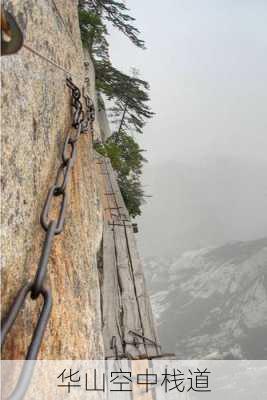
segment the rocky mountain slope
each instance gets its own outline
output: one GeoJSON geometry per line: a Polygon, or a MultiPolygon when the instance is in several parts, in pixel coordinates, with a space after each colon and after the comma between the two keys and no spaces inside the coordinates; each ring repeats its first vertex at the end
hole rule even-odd
{"type": "Polygon", "coordinates": [[[267,359],[267,237],[259,240],[243,242],[232,242],[220,247],[206,248],[195,251],[187,252],[179,256],[168,259],[159,259],[151,258],[146,260],[146,270],[149,277],[148,281],[152,294],[152,300],[155,316],[157,320],[161,342],[164,348],[175,352],[180,359],[195,358],[231,358],[267,359]]]}

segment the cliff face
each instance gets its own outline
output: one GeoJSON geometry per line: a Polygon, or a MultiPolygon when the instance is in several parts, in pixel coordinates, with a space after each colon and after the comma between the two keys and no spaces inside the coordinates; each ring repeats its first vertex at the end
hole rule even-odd
{"type": "MultiPolygon", "coordinates": [[[[54,182],[57,169],[60,163],[60,153],[66,134],[71,130],[71,119],[70,92],[66,85],[66,75],[63,71],[23,47],[17,55],[2,57],[2,172],[1,177],[2,193],[2,308],[3,315],[20,287],[34,276],[37,267],[44,236],[44,232],[39,224],[40,214],[49,188],[54,182]]],[[[69,185],[69,197],[64,231],[55,240],[49,264],[47,285],[53,289],[53,309],[39,358],[103,358],[103,347],[101,329],[100,297],[96,257],[102,236],[102,209],[98,197],[96,172],[93,157],[91,135],[82,135],[79,142],[77,159],[71,174],[69,185]]],[[[45,56],[72,73],[74,83],[81,88],[86,72],[89,76],[88,88],[90,96],[94,98],[94,77],[93,68],[88,57],[85,69],[77,15],[77,0],[56,1],[57,6],[44,0],[37,2],[29,0],[24,2],[14,0],[6,2],[7,8],[16,18],[25,35],[25,43],[45,56]]],[[[28,296],[24,309],[7,339],[3,356],[7,358],[23,358],[32,333],[38,307],[28,296]]],[[[95,135],[98,135],[98,124],[95,123],[95,135]]]]}
{"type": "MultiPolygon", "coordinates": [[[[111,134],[104,110],[97,110],[97,99],[93,64],[88,54],[83,52],[78,24],[77,1],[41,1],[37,3],[31,0],[23,5],[18,0],[7,1],[7,8],[15,17],[24,33],[26,46],[39,53],[35,54],[27,48],[22,48],[17,55],[2,57],[2,169],[1,173],[2,201],[2,316],[6,313],[18,290],[35,276],[45,235],[40,223],[40,216],[48,191],[55,181],[57,170],[61,162],[61,151],[66,136],[72,129],[72,114],[70,90],[66,85],[66,69],[78,87],[88,93],[96,106],[96,119],[94,123],[94,131],[80,137],[78,144],[77,158],[72,169],[68,185],[68,201],[64,231],[55,237],[49,262],[46,285],[52,289],[53,301],[52,312],[39,355],[39,359],[102,359],[108,356],[116,357],[117,349],[109,350],[114,333],[106,313],[108,296],[117,297],[104,289],[109,276],[113,279],[120,277],[114,289],[119,295],[119,302],[112,305],[110,315],[124,315],[124,319],[120,317],[118,343],[125,357],[126,340],[133,340],[132,335],[128,336],[128,330],[134,329],[143,344],[137,352],[138,344],[126,349],[128,353],[143,354],[148,346],[150,355],[159,355],[159,347],[142,338],[142,334],[157,342],[150,305],[145,286],[142,268],[137,253],[130,220],[117,185],[114,172],[109,164],[110,176],[104,176],[99,166],[99,156],[93,151],[93,140],[103,140],[111,134]],[[114,221],[122,224],[116,228],[124,246],[124,263],[106,256],[103,250],[103,237],[107,231],[112,238],[113,233],[111,225],[114,221]],[[107,192],[115,190],[119,205],[115,202],[112,208],[107,200],[107,192]],[[122,207],[128,224],[125,232],[121,215],[122,207]],[[117,188],[108,186],[110,177],[117,188]]],[[[32,335],[41,304],[40,300],[33,302],[29,294],[24,307],[7,337],[2,357],[8,359],[23,359],[32,335]]],[[[112,239],[109,243],[113,255],[119,253],[121,246],[112,239]]]]}

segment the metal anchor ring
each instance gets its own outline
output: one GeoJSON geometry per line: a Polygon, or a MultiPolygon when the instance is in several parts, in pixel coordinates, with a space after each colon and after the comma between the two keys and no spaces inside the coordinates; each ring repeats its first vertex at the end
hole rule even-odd
{"type": "Polygon", "coordinates": [[[8,12],[2,9],[1,12],[1,55],[10,55],[15,53],[19,51],[23,44],[23,35],[21,30],[13,16],[8,12]]]}

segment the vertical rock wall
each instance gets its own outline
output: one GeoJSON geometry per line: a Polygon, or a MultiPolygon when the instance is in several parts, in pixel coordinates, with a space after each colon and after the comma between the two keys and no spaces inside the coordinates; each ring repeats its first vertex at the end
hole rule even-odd
{"type": "MultiPolygon", "coordinates": [[[[2,315],[6,312],[18,290],[35,276],[45,235],[40,225],[40,215],[49,189],[54,183],[57,171],[60,164],[62,147],[67,133],[71,130],[72,116],[70,92],[66,85],[66,73],[61,68],[68,71],[76,85],[85,89],[96,105],[96,119],[94,125],[94,134],[81,135],[78,144],[78,153],[68,185],[68,202],[64,231],[55,238],[49,264],[46,284],[53,290],[53,309],[38,359],[102,359],[106,357],[155,356],[161,354],[144,279],[143,269],[138,256],[130,219],[121,195],[110,161],[106,160],[109,169],[104,174],[100,167],[101,157],[93,152],[93,140],[105,140],[111,134],[105,110],[98,110],[93,62],[81,44],[76,1],[70,0],[8,0],[5,4],[24,32],[26,46],[40,54],[36,54],[24,47],[15,55],[2,57],[2,127],[1,132],[2,154],[1,177],[2,203],[1,207],[2,263],[2,315]],[[111,342],[115,337],[118,348],[109,349],[111,342]],[[114,320],[118,325],[118,334],[113,330],[114,320]],[[107,243],[111,245],[109,252],[105,251],[107,243]],[[97,254],[103,265],[97,265],[97,254]],[[103,343],[103,331],[105,336],[105,350],[103,343]],[[51,65],[50,60],[58,66],[51,65]]],[[[8,359],[24,359],[41,305],[41,300],[32,301],[28,295],[25,305],[7,338],[2,357],[8,359]]]]}
{"type": "MultiPolygon", "coordinates": [[[[70,92],[65,83],[66,73],[23,47],[17,55],[2,57],[2,162],[1,175],[2,205],[1,209],[2,227],[2,314],[4,314],[21,285],[33,277],[36,270],[44,234],[39,222],[40,215],[49,187],[53,184],[60,161],[60,153],[64,139],[71,126],[70,92]]],[[[53,298],[53,310],[45,335],[39,356],[40,359],[95,359],[104,357],[101,327],[100,295],[96,259],[96,254],[102,238],[102,209],[98,196],[95,164],[93,160],[92,141],[90,135],[82,135],[78,145],[78,156],[71,174],[69,185],[69,196],[65,226],[63,233],[55,238],[52,254],[49,263],[47,285],[52,288],[53,298]]],[[[80,37],[77,12],[77,1],[69,0],[11,0],[5,2],[7,8],[16,18],[25,35],[25,43],[72,73],[74,83],[82,87],[86,71],[89,75],[88,89],[94,97],[94,82],[93,69],[88,59],[87,69],[84,69],[84,57],[80,37]]],[[[40,303],[32,301],[29,295],[24,308],[7,338],[2,358],[20,359],[24,357],[33,329],[40,303]]],[[[100,131],[96,126],[96,135],[100,131]]]]}

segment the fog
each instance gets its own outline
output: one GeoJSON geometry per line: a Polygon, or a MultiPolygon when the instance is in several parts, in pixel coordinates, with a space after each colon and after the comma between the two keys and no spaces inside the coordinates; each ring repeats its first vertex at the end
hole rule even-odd
{"type": "Polygon", "coordinates": [[[147,194],[153,196],[144,207],[142,217],[138,219],[140,233],[138,237],[142,256],[179,252],[192,248],[207,246],[234,240],[249,240],[267,235],[267,182],[266,178],[267,118],[266,110],[267,96],[266,84],[267,58],[267,1],[229,0],[180,0],[160,2],[135,0],[129,0],[127,3],[146,42],[147,50],[143,51],[136,48],[118,32],[112,29],[109,40],[111,45],[111,57],[114,64],[128,73],[131,67],[138,67],[140,75],[150,83],[151,106],[156,115],[146,126],[143,135],[138,137],[140,144],[147,150],[146,157],[149,161],[144,172],[144,183],[147,194]]]}

